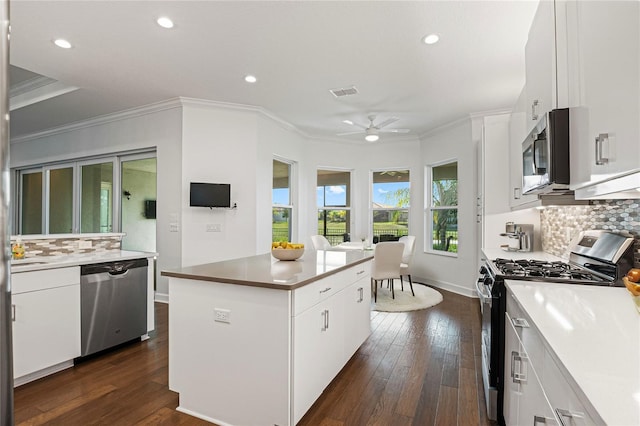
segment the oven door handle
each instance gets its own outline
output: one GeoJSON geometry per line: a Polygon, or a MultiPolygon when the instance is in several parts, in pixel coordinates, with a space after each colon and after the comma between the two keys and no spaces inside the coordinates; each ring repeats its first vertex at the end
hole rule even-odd
{"type": "Polygon", "coordinates": [[[484,279],[480,278],[476,281],[476,289],[483,303],[485,299],[491,299],[491,294],[487,292],[486,294],[483,290],[484,285],[482,284],[483,280],[484,279]]]}

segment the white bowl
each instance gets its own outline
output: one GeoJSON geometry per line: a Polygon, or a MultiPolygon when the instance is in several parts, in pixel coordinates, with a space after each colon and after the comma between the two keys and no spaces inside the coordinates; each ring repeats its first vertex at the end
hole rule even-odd
{"type": "Polygon", "coordinates": [[[272,249],[271,252],[273,257],[279,260],[290,261],[296,260],[302,256],[304,252],[304,249],[285,249],[279,248],[281,249],[272,249]]]}

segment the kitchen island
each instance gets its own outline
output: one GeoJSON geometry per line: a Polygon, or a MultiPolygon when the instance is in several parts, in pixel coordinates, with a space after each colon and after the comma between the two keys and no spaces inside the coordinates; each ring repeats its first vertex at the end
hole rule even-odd
{"type": "Polygon", "coordinates": [[[278,261],[267,254],[162,272],[169,280],[169,387],[180,394],[179,411],[222,425],[292,425],[298,422],[326,387],[370,334],[370,261],[373,255],[372,251],[321,251],[308,250],[297,261],[278,261]]]}

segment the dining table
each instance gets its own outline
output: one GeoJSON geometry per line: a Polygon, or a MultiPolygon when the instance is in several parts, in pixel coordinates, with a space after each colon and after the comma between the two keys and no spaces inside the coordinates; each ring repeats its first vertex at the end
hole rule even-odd
{"type": "Polygon", "coordinates": [[[333,247],[333,249],[340,250],[374,250],[376,244],[367,244],[367,242],[357,241],[350,241],[348,242],[344,242],[337,245],[333,247]]]}

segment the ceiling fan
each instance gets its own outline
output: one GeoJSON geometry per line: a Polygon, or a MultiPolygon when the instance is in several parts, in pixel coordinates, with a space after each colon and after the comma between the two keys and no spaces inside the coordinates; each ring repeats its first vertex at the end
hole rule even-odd
{"type": "Polygon", "coordinates": [[[408,133],[410,129],[382,129],[385,127],[399,120],[399,117],[391,117],[378,124],[374,124],[377,115],[368,115],[369,122],[368,126],[348,120],[343,120],[343,123],[351,125],[360,128],[361,130],[336,134],[342,136],[361,133],[366,133],[365,140],[369,142],[376,142],[379,138],[379,133],[408,133]]]}

